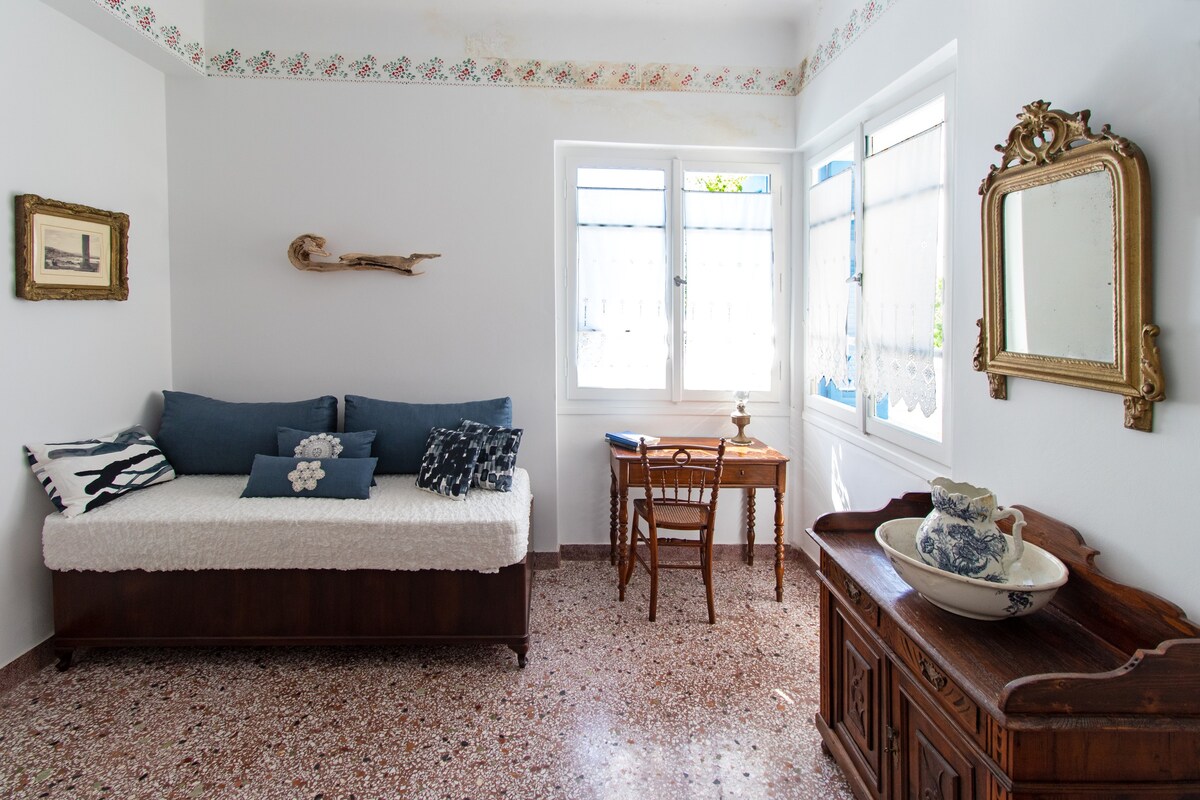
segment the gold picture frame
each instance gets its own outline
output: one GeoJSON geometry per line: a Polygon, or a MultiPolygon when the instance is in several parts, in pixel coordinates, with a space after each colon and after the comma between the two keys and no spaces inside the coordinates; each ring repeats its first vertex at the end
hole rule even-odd
{"type": "Polygon", "coordinates": [[[125,214],[25,194],[16,197],[16,296],[28,300],[126,300],[128,296],[127,258],[129,217],[125,214]]]}
{"type": "Polygon", "coordinates": [[[1154,403],[1164,400],[1164,381],[1151,304],[1150,179],[1145,157],[1135,143],[1113,133],[1107,124],[1096,134],[1089,127],[1090,112],[1065,113],[1040,100],[1025,106],[1004,144],[995,147],[1002,155],[1000,164],[992,167],[981,184],[984,304],[973,367],[988,374],[990,396],[1006,400],[1008,377],[1030,378],[1124,395],[1126,428],[1151,431],[1154,403]],[[1071,304],[1087,291],[1102,298],[1076,311],[1071,304]],[[1090,209],[1092,227],[1080,234],[1079,209],[1090,209]],[[1033,330],[1040,332],[1040,343],[1034,341],[1033,330]],[[1029,228],[1042,232],[1033,238],[1029,228]]]}

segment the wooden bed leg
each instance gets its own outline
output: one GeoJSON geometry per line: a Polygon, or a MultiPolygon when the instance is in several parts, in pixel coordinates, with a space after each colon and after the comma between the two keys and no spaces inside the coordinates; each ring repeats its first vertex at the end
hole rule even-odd
{"type": "Polygon", "coordinates": [[[55,655],[57,662],[56,666],[59,671],[65,671],[71,666],[74,650],[70,648],[65,648],[59,649],[55,648],[55,655]]]}
{"type": "Polygon", "coordinates": [[[527,643],[509,645],[512,650],[517,654],[518,668],[525,669],[527,662],[527,655],[529,648],[529,644],[527,643]]]}

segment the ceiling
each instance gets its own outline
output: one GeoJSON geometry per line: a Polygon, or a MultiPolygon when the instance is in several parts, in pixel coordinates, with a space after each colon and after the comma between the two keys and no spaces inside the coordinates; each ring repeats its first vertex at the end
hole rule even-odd
{"type": "MultiPolygon", "coordinates": [[[[337,0],[338,13],[351,16],[356,12],[399,12],[407,15],[436,14],[445,17],[469,18],[473,16],[508,17],[546,16],[560,18],[654,19],[659,20],[674,18],[709,21],[784,21],[795,24],[802,21],[815,11],[821,0],[606,0],[602,3],[586,2],[582,0],[337,0]]],[[[301,14],[306,9],[329,8],[329,0],[288,0],[287,7],[301,14]]],[[[244,9],[255,4],[259,0],[239,0],[237,5],[244,9]]]]}

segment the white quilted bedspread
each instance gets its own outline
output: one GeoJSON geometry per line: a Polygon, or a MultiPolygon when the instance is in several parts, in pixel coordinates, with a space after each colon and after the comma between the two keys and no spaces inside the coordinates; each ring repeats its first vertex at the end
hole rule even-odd
{"type": "Polygon", "coordinates": [[[451,500],[416,488],[413,475],[379,476],[368,500],[344,500],[313,498],[240,498],[247,476],[186,476],[132,493],[88,513],[70,519],[54,512],[43,523],[43,549],[46,566],[54,570],[118,571],[138,568],[150,571],[216,569],[434,569],[491,572],[525,558],[528,544],[531,496],[528,472],[518,467],[510,493],[473,489],[464,501],[451,500]]]}

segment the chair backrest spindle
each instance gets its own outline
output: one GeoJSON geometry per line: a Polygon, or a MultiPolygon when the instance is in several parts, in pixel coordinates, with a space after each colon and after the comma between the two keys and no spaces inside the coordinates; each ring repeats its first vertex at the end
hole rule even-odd
{"type": "MultiPolygon", "coordinates": [[[[695,444],[646,445],[643,440],[639,447],[645,496],[655,502],[678,503],[703,503],[710,506],[710,514],[715,512],[725,449],[725,440],[721,439],[716,446],[695,444]]],[[[653,515],[653,501],[649,510],[653,515]]]]}

